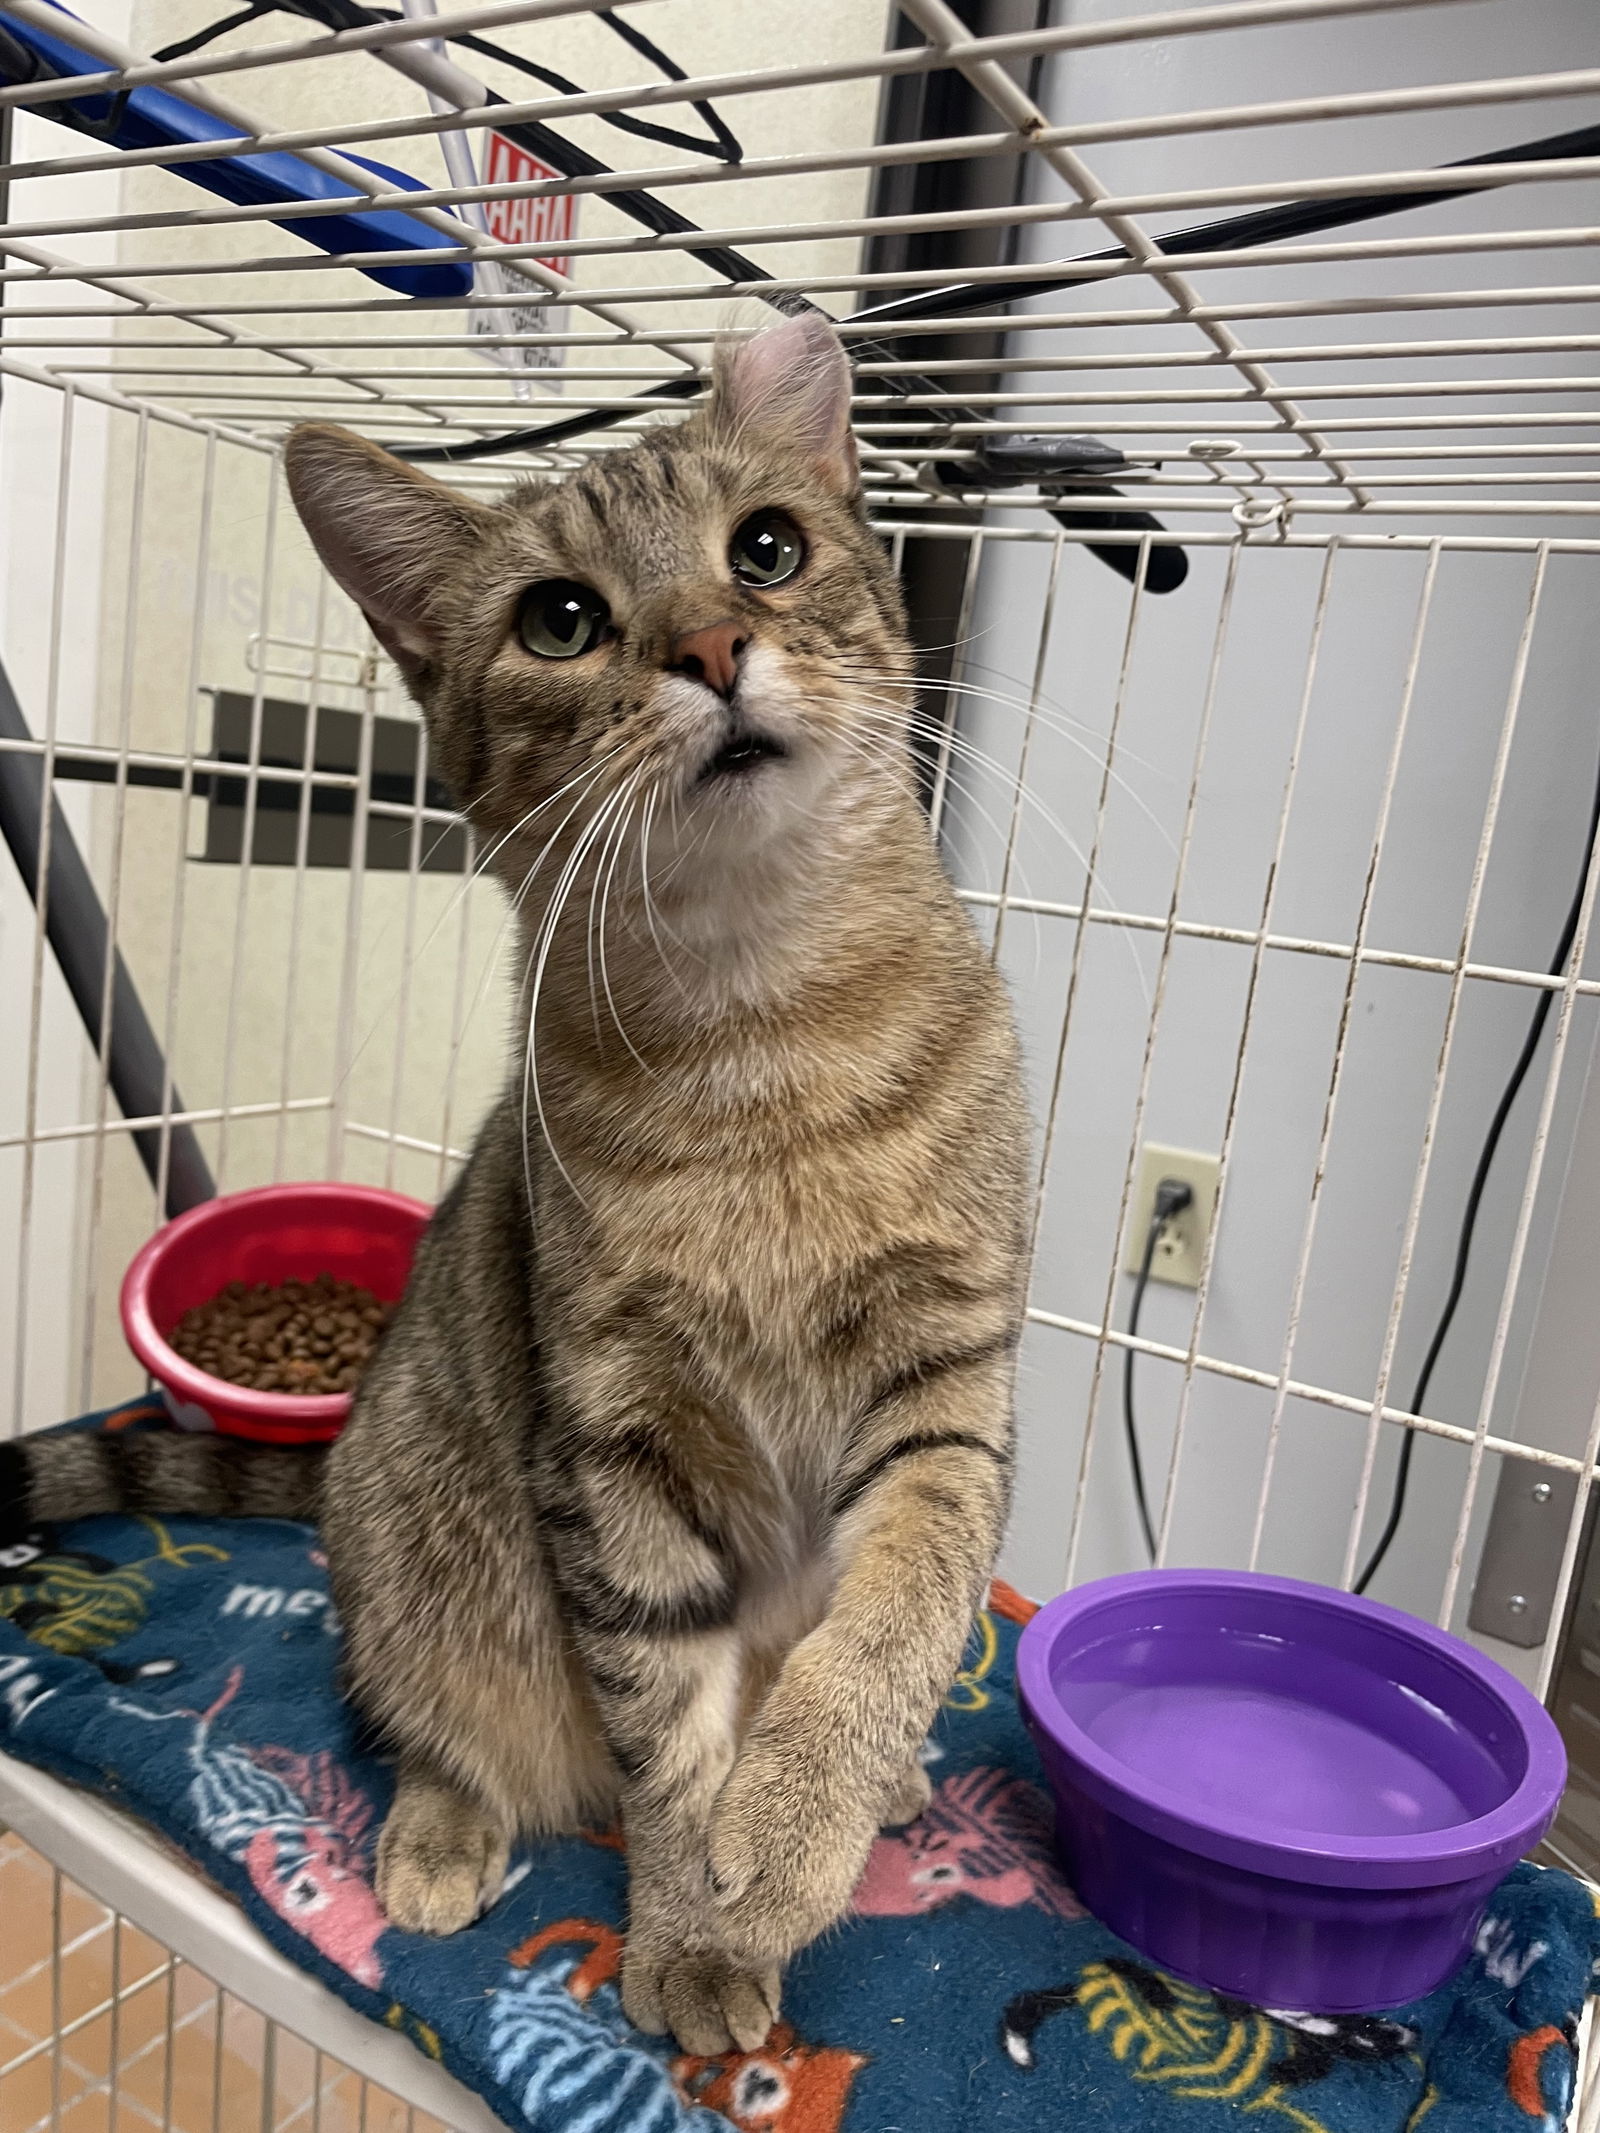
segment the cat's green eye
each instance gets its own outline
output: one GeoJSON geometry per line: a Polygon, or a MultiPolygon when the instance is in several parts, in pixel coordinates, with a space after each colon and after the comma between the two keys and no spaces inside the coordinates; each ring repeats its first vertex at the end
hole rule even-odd
{"type": "Polygon", "coordinates": [[[805,546],[799,531],[781,511],[767,510],[752,515],[737,528],[730,543],[730,563],[736,577],[748,585],[765,588],[783,584],[795,576],[805,558],[805,546]]]}
{"type": "Polygon", "coordinates": [[[535,584],[525,591],[519,603],[517,625],[520,641],[531,654],[544,659],[561,660],[576,658],[594,648],[607,633],[611,611],[602,597],[591,588],[575,581],[553,580],[535,584]]]}

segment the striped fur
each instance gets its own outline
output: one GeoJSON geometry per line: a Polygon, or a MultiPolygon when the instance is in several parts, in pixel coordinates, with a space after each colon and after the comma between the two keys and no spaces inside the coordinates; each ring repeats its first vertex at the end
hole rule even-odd
{"type": "Polygon", "coordinates": [[[279,1449],[222,1438],[146,1432],[104,1433],[79,1432],[20,1438],[0,1446],[0,1547],[15,1543],[31,1528],[72,1518],[120,1512],[231,1518],[245,1516],[305,1520],[316,1517],[324,1458],[322,1449],[279,1449]]]}
{"type": "Polygon", "coordinates": [[[844,1911],[881,1819],[926,1792],[915,1763],[991,1569],[1009,1498],[1014,1357],[1022,1317],[1026,1135],[1004,991],[943,876],[908,760],[912,670],[893,573],[859,506],[843,353],[816,319],[790,322],[722,360],[709,410],[490,507],[465,499],[345,432],[305,427],[289,440],[288,480],[313,541],[399,662],[427,720],[431,746],[521,911],[525,1027],[512,1080],[424,1239],[411,1284],[329,1460],[321,1511],[355,1701],[399,1755],[398,1795],[379,1848],[378,1891],[399,1924],[439,1932],[463,1926],[496,1891],[510,1835],[623,1815],[632,1883],[622,1994],[631,2019],[702,2054],[759,2046],[776,2016],[781,1963],[844,1911]],[[517,634],[522,592],[543,579],[579,580],[609,604],[610,634],[571,660],[533,657],[517,634]],[[790,582],[766,588],[737,579],[730,543],[747,516],[777,508],[797,528],[805,561],[790,582]],[[714,627],[735,647],[739,680],[725,701],[677,653],[683,638],[714,627]],[[760,767],[723,772],[723,749],[757,735],[760,767]]]}

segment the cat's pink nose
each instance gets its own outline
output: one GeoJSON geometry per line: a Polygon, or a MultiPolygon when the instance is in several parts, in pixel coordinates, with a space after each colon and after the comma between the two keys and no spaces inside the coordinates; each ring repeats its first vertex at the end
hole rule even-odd
{"type": "Polygon", "coordinates": [[[671,670],[684,673],[701,682],[725,700],[731,698],[738,679],[738,662],[749,641],[736,622],[726,621],[685,634],[674,643],[671,670]]]}

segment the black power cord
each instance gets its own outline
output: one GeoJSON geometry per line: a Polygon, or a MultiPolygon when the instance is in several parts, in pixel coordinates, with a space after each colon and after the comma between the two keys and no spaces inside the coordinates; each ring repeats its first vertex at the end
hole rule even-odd
{"type": "MultiPolygon", "coordinates": [[[[1512,1109],[1529,1072],[1555,998],[1554,990],[1542,990],[1532,1015],[1523,1046],[1503,1090],[1483,1142],[1462,1217],[1450,1285],[1411,1397],[1408,1412],[1420,1415],[1435,1368],[1454,1319],[1464,1289],[1476,1225],[1490,1172],[1512,1109]]],[[[1382,1532],[1353,1589],[1364,1594],[1389,1552],[1404,1515],[1416,1434],[1408,1427],[1400,1450],[1389,1512],[1382,1532]]],[[[1554,978],[1563,975],[1578,928],[1596,837],[1600,832],[1600,780],[1598,776],[1576,887],[1546,974],[1554,978]]]]}
{"type": "MultiPolygon", "coordinates": [[[[1541,989],[1520,1051],[1503,1088],[1481,1146],[1459,1228],[1450,1283],[1412,1392],[1408,1412],[1421,1415],[1434,1373],[1463,1295],[1484,1194],[1512,1111],[1533,1064],[1556,994],[1541,989]]],[[[1164,1225],[1193,1199],[1189,1186],[1169,1178],[1159,1183],[1129,1314],[1128,1334],[1136,1335],[1157,1246],[1164,1225]]],[[[1416,1439],[1414,1431],[1405,1430],[1384,1528],[1352,1590],[1364,1595],[1388,1555],[1404,1517],[1416,1439]]],[[[1555,949],[1546,967],[1548,977],[1563,976],[1577,932],[1596,839],[1600,834],[1600,776],[1598,772],[1578,877],[1555,949]]],[[[1125,1350],[1123,1405],[1129,1459],[1141,1527],[1152,1562],[1156,1555],[1156,1541],[1145,1488],[1133,1396],[1134,1350],[1125,1350]]]]}
{"type": "MultiPolygon", "coordinates": [[[[1193,1201],[1192,1187],[1180,1179],[1167,1178],[1158,1183],[1129,1313],[1128,1334],[1136,1337],[1144,1298],[1152,1273],[1155,1252],[1165,1225],[1193,1201]]],[[[1130,1345],[1124,1352],[1123,1405],[1126,1440],[1138,1514],[1150,1561],[1156,1561],[1157,1542],[1146,1491],[1133,1398],[1135,1351],[1130,1345]]]]}

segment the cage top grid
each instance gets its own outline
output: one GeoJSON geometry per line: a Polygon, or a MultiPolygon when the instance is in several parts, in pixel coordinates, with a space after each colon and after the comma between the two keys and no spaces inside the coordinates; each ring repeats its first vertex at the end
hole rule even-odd
{"type": "MultiPolygon", "coordinates": [[[[516,34],[527,57],[552,19],[597,14],[603,0],[528,0],[393,21],[350,0],[288,0],[268,21],[152,59],[42,0],[7,0],[3,18],[19,36],[69,38],[87,74],[27,80],[1,63],[0,110],[113,115],[142,90],[178,97],[216,137],[120,147],[51,133],[50,150],[0,165],[16,214],[0,239],[7,321],[0,369],[257,444],[304,415],[347,419],[401,449],[476,448],[516,431],[527,444],[457,476],[492,483],[614,445],[653,409],[616,421],[620,398],[689,393],[737,298],[747,331],[766,307],[816,301],[842,318],[855,349],[869,500],[882,517],[914,506],[917,526],[966,523],[964,481],[1001,439],[1097,436],[1150,510],[1191,540],[1428,532],[1587,543],[1600,507],[1593,282],[1581,279],[1600,158],[1600,68],[1387,86],[1055,124],[1018,75],[1101,50],[1350,20],[1403,8],[1446,19],[1486,0],[1248,0],[976,36],[943,0],[899,0],[910,41],[840,57],[672,79],[640,61],[628,85],[500,98],[477,77],[474,37],[516,34]],[[341,216],[340,235],[382,212],[410,222],[413,266],[457,272],[456,294],[404,295],[374,280],[393,252],[321,249],[281,230],[281,201],[170,202],[70,218],[30,213],[27,179],[237,163],[242,151],[294,159],[326,194],[295,209],[298,232],[341,216]],[[761,153],[762,113],[789,100],[942,72],[965,80],[983,127],[939,140],[860,140],[798,152],[761,153]],[[1251,131],[1282,143],[1269,180],[1117,190],[1094,167],[1107,152],[1251,131]],[[408,112],[286,127],[261,118],[250,97],[354,54],[403,78],[408,112]],[[886,177],[953,160],[1008,164],[1016,177],[1008,203],[892,211],[886,177]],[[680,134],[709,112],[723,137],[615,170],[569,140],[572,126],[599,116],[680,134]],[[1482,111],[1477,160],[1347,169],[1371,139],[1403,143],[1409,121],[1482,111]],[[493,209],[566,197],[623,206],[599,234],[495,236],[493,209]],[[948,265],[880,264],[882,241],[977,237],[1027,257],[966,268],[955,299],[948,265]],[[541,141],[566,172],[477,184],[458,151],[496,134],[541,141]],[[524,345],[572,360],[558,389],[474,364],[471,351],[524,345]],[[854,173],[864,204],[854,213],[806,214],[806,180],[854,173]],[[515,268],[523,302],[558,298],[567,315],[508,313],[505,290],[460,270],[515,268]],[[419,169],[442,154],[452,182],[405,181],[354,156],[413,152],[419,169]],[[1572,131],[1528,142],[1530,105],[1571,114],[1572,131]],[[88,267],[78,253],[121,242],[138,264],[88,267]],[[754,138],[730,161],[727,124],[748,121],[754,138]],[[1404,228],[1371,229],[1375,196],[1404,228]],[[1445,202],[1443,218],[1405,208],[1445,202]]],[[[1114,544],[1144,537],[1116,498],[1081,488],[1072,521],[1114,544]]],[[[1063,483],[1023,472],[1003,497],[1044,532],[1063,483]]],[[[631,6],[626,20],[668,23],[674,10],[631,6]]]]}

